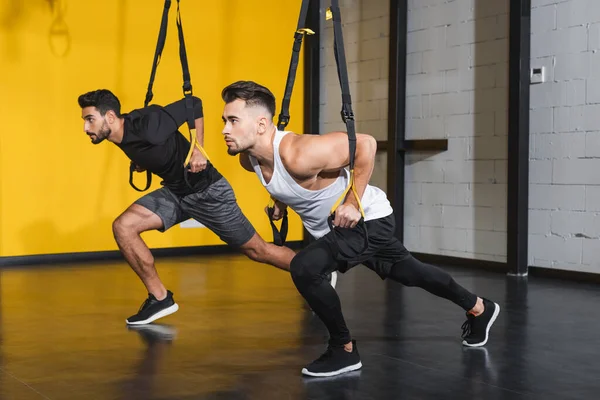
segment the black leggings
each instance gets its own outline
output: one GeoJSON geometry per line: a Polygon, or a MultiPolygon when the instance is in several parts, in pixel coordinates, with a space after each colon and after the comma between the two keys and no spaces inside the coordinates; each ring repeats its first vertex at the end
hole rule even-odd
{"type": "Polygon", "coordinates": [[[467,311],[475,306],[477,297],[455,282],[447,272],[437,267],[423,263],[413,257],[393,235],[393,216],[367,222],[369,238],[369,248],[352,262],[340,261],[332,235],[328,234],[312,243],[296,255],[291,263],[291,276],[298,290],[318,317],[323,321],[330,334],[330,346],[341,346],[351,341],[351,337],[342,314],[340,300],[336,291],[325,278],[331,272],[337,270],[344,271],[360,263],[375,271],[382,279],[389,278],[406,286],[414,286],[419,287],[437,296],[450,300],[467,311]]]}

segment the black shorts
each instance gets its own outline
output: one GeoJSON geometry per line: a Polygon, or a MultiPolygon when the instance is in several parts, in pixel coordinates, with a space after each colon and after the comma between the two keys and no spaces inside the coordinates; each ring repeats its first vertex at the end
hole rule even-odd
{"type": "Polygon", "coordinates": [[[410,253],[395,236],[395,217],[393,213],[385,217],[365,222],[368,240],[368,245],[364,251],[360,251],[349,257],[342,255],[341,247],[348,248],[361,249],[365,247],[365,240],[361,229],[356,228],[350,229],[343,229],[344,233],[342,237],[334,232],[330,232],[317,240],[327,242],[334,257],[338,262],[334,269],[343,273],[357,265],[362,264],[374,271],[383,279],[388,276],[392,266],[396,263],[411,257],[410,253]]]}

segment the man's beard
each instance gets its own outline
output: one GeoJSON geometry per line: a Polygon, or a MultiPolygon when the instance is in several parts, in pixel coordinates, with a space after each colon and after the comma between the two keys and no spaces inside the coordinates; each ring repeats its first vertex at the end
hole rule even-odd
{"type": "Polygon", "coordinates": [[[233,156],[237,155],[242,152],[242,150],[236,149],[234,149],[228,148],[227,151],[229,155],[233,156]]]}
{"type": "Polygon", "coordinates": [[[247,150],[249,148],[246,146],[242,146],[236,141],[235,141],[231,143],[235,146],[229,146],[227,147],[227,151],[229,155],[234,156],[239,154],[247,150]]]}
{"type": "Polygon", "coordinates": [[[91,139],[93,144],[98,144],[105,140],[112,132],[111,130],[106,123],[105,121],[103,125],[97,134],[95,134],[95,139],[91,139]]]}

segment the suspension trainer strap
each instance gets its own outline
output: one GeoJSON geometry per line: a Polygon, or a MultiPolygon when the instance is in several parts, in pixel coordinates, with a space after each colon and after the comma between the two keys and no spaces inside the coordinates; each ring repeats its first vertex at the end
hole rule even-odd
{"type": "Polygon", "coordinates": [[[334,52],[338,75],[341,88],[342,102],[341,117],[346,125],[349,143],[349,163],[350,177],[348,186],[342,195],[336,202],[332,208],[330,213],[334,213],[337,208],[344,200],[349,190],[352,190],[360,209],[363,219],[365,215],[358,193],[356,192],[354,178],[354,169],[356,145],[356,136],[354,116],[352,105],[344,46],[342,30],[341,15],[338,0],[332,0],[330,9],[333,20],[334,34],[334,52]]]}
{"type": "Polygon", "coordinates": [[[280,131],[284,130],[289,122],[290,118],[289,110],[297,69],[299,62],[299,57],[303,38],[305,34],[310,35],[314,34],[314,31],[304,27],[308,11],[310,0],[302,0],[301,8],[296,31],[295,30],[293,48],[286,84],[284,95],[277,125],[280,131]]]}
{"type": "Polygon", "coordinates": [[[169,11],[171,4],[171,0],[165,0],[159,33],[150,77],[146,95],[144,103],[144,107],[147,107],[153,98],[153,93],[152,91],[158,65],[159,65],[166,40],[168,23],[168,17],[169,11]]]}
{"type": "MultiPolygon", "coordinates": [[[[292,52],[283,99],[277,125],[279,131],[284,131],[290,120],[290,106],[291,98],[299,61],[300,52],[304,35],[311,35],[315,32],[305,26],[310,0],[302,0],[301,7],[296,30],[294,36],[294,40],[292,52]]],[[[279,230],[275,224],[273,218],[275,201],[271,197],[267,210],[273,234],[273,243],[280,246],[285,244],[288,228],[288,217],[287,208],[283,212],[281,227],[279,230]]]]}
{"type": "Polygon", "coordinates": [[[278,246],[282,246],[285,244],[288,231],[288,213],[287,208],[283,210],[283,213],[281,225],[281,229],[278,230],[274,222],[273,216],[274,212],[275,201],[271,196],[269,203],[269,205],[267,209],[271,227],[273,232],[273,243],[278,246]]]}
{"type": "MultiPolygon", "coordinates": [[[[186,119],[190,135],[190,149],[184,163],[184,167],[188,167],[194,148],[199,149],[208,161],[208,156],[204,149],[199,144],[196,139],[195,120],[192,87],[181,19],[180,8],[180,0],[177,0],[177,10],[176,21],[178,32],[179,46],[179,50],[183,79],[183,89],[186,111],[186,119]]],[[[153,86],[156,75],[157,68],[160,62],[166,41],[168,24],[168,16],[172,0],[165,0],[159,33],[150,77],[143,107],[147,107],[153,98],[153,86]]],[[[136,168],[130,168],[130,184],[135,190],[144,191],[150,187],[152,174],[147,170],[147,177],[148,181],[145,189],[141,190],[133,185],[133,173],[136,168]]],[[[188,169],[184,168],[184,178],[187,184],[191,187],[188,181],[187,170],[188,169]]]]}
{"type": "Polygon", "coordinates": [[[355,123],[351,99],[342,31],[341,16],[338,0],[332,0],[330,9],[334,30],[334,52],[342,98],[341,118],[346,125],[349,145],[349,165],[350,175],[348,185],[344,192],[332,207],[327,221],[336,241],[338,249],[337,259],[352,260],[367,250],[369,245],[368,234],[365,221],[365,215],[360,198],[355,187],[354,168],[355,164],[356,138],[355,123]],[[357,202],[361,214],[361,218],[354,229],[334,229],[333,222],[335,218],[335,212],[338,207],[345,199],[350,189],[357,202]]]}
{"type": "MultiPolygon", "coordinates": [[[[158,65],[159,65],[166,40],[168,23],[168,16],[171,4],[171,0],[165,0],[161,21],[158,38],[153,61],[150,77],[144,102],[144,107],[147,107],[153,98],[153,91],[152,91],[158,65]]],[[[133,163],[130,165],[129,178],[129,182],[131,187],[140,192],[144,192],[150,188],[152,180],[152,174],[150,171],[146,171],[147,182],[145,189],[138,189],[133,182],[133,178],[135,170],[133,163]]]]}
{"type": "Polygon", "coordinates": [[[144,189],[140,189],[134,184],[133,179],[134,174],[135,170],[135,165],[132,161],[130,164],[129,180],[130,186],[139,192],[143,192],[149,189],[151,185],[152,177],[152,175],[150,171],[146,170],[146,174],[147,180],[146,186],[144,189]]]}
{"type": "Polygon", "coordinates": [[[208,161],[208,155],[202,147],[197,141],[195,125],[195,118],[193,104],[193,92],[188,62],[181,17],[180,8],[180,0],[177,0],[177,14],[176,23],[178,31],[179,45],[179,52],[182,71],[183,85],[182,87],[184,95],[186,111],[186,117],[188,128],[190,135],[190,146],[189,151],[184,162],[184,179],[188,187],[192,188],[188,177],[189,165],[193,152],[194,148],[198,148],[208,161]]]}

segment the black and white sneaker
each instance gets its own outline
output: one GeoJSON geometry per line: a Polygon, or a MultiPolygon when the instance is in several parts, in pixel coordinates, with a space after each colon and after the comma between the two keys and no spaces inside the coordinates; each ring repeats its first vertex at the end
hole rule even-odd
{"type": "Polygon", "coordinates": [[[157,300],[155,296],[150,293],[148,297],[141,306],[137,314],[130,317],[125,322],[130,325],[141,325],[150,323],[158,319],[174,313],[178,310],[179,306],[173,299],[173,293],[167,289],[167,296],[161,301],[157,300]]]}
{"type": "Polygon", "coordinates": [[[352,352],[347,352],[342,345],[342,347],[336,347],[328,346],[327,351],[317,359],[307,366],[302,369],[302,374],[315,377],[329,377],[360,369],[362,365],[355,340],[352,340],[353,348],[352,352]]]}
{"type": "Polygon", "coordinates": [[[467,312],[467,320],[462,326],[463,332],[462,336],[463,340],[462,344],[466,346],[473,347],[483,346],[487,343],[489,335],[489,331],[496,319],[500,311],[500,305],[483,298],[484,308],[485,306],[484,312],[477,317],[467,312]]]}

